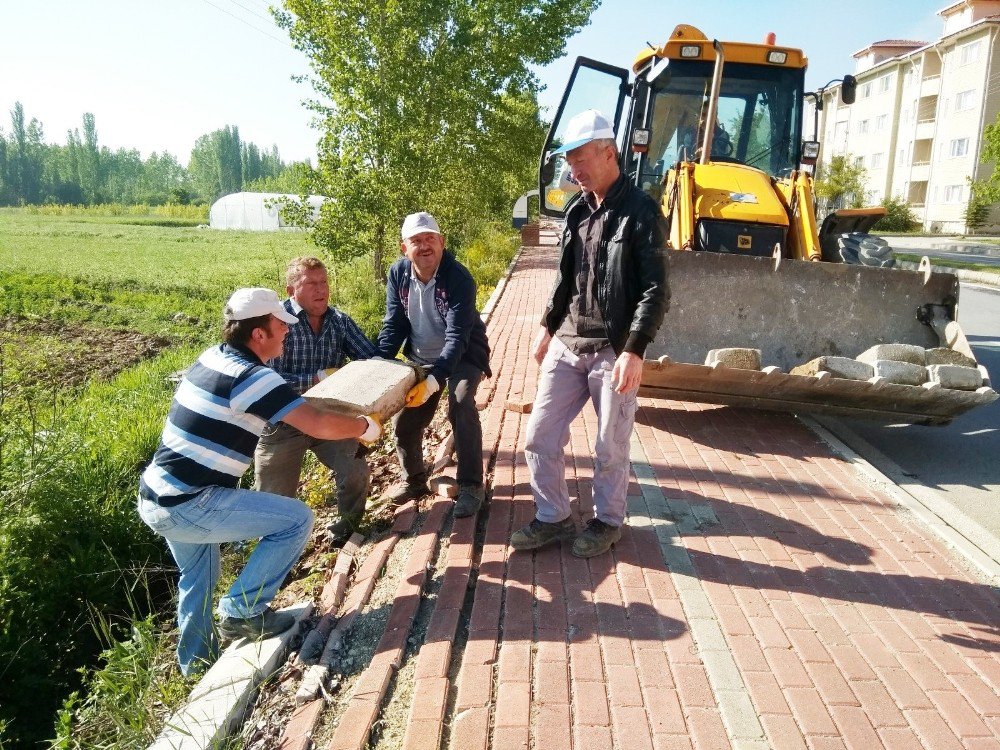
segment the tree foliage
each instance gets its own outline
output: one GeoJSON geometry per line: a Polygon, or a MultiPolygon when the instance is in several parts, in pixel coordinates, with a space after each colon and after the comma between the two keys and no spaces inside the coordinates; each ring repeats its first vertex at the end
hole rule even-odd
{"type": "Polygon", "coordinates": [[[822,163],[815,182],[815,192],[818,197],[825,200],[831,209],[847,207],[854,208],[862,207],[864,203],[864,188],[866,172],[863,166],[855,164],[854,158],[851,154],[833,155],[828,165],[822,163]]]}
{"type": "Polygon", "coordinates": [[[154,153],[144,159],[136,149],[113,150],[99,145],[99,134],[93,113],[84,113],[81,126],[67,132],[65,145],[46,143],[42,124],[35,118],[28,119],[20,102],[11,109],[11,128],[8,136],[0,129],[0,205],[75,204],[89,205],[107,203],[159,205],[213,200],[220,195],[241,190],[249,181],[278,178],[288,167],[281,159],[276,146],[267,151],[241,140],[236,126],[229,126],[200,137],[196,143],[187,170],[170,152],[154,153]]]}
{"type": "Polygon", "coordinates": [[[903,232],[910,231],[918,227],[919,223],[908,202],[902,198],[888,196],[881,203],[882,207],[886,209],[886,215],[879,220],[873,227],[873,231],[888,232],[903,232]]]}
{"type": "Polygon", "coordinates": [[[310,104],[320,117],[323,133],[312,191],[329,196],[314,236],[336,259],[370,255],[374,274],[379,277],[398,246],[397,226],[406,213],[428,209],[440,219],[453,247],[477,220],[506,217],[515,198],[533,184],[532,173],[544,135],[536,98],[539,85],[529,66],[546,64],[563,53],[566,38],[584,25],[600,0],[487,0],[471,3],[460,0],[285,0],[285,10],[275,14],[280,25],[287,29],[296,47],[308,55],[314,75],[310,81],[322,100],[310,104]]]}

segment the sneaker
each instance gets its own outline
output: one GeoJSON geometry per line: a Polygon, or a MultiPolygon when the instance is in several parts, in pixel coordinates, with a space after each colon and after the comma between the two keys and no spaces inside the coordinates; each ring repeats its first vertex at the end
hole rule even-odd
{"type": "Polygon", "coordinates": [[[253,641],[269,638],[285,632],[298,622],[292,613],[276,611],[269,606],[262,613],[246,618],[222,617],[219,623],[219,633],[225,640],[235,640],[241,638],[253,641]]]}
{"type": "Polygon", "coordinates": [[[380,504],[396,506],[402,505],[408,501],[417,499],[426,495],[430,494],[430,489],[425,478],[414,481],[404,481],[396,484],[389,488],[382,496],[380,500],[380,504]]]}
{"type": "Polygon", "coordinates": [[[485,491],[483,485],[463,484],[459,486],[459,493],[455,502],[453,513],[455,518],[463,518],[472,516],[476,514],[481,506],[485,496],[485,491]]]}
{"type": "Polygon", "coordinates": [[[570,538],[575,534],[576,529],[571,517],[555,523],[543,522],[535,518],[528,525],[512,534],[510,540],[510,546],[516,550],[528,550],[540,548],[550,543],[570,538]]]}
{"type": "Polygon", "coordinates": [[[325,531],[327,540],[335,547],[341,547],[347,542],[358,527],[360,519],[356,520],[348,517],[341,516],[326,527],[325,531]]]}
{"type": "Polygon", "coordinates": [[[593,557],[607,552],[621,537],[621,527],[610,525],[594,517],[587,522],[583,532],[575,538],[572,548],[573,555],[582,558],[593,557]]]}

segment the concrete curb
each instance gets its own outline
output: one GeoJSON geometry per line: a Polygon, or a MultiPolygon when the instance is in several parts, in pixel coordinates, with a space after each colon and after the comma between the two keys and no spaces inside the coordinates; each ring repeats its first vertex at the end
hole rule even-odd
{"type": "MultiPolygon", "coordinates": [[[[280,636],[252,643],[241,641],[230,646],[197,684],[184,705],[168,719],[162,732],[148,750],[207,750],[221,745],[233,728],[241,721],[256,687],[281,665],[289,643],[299,630],[294,626],[280,636]]],[[[284,610],[294,613],[299,623],[311,614],[313,603],[300,603],[284,610]]]]}
{"type": "Polygon", "coordinates": [[[966,560],[993,586],[1000,585],[1000,546],[990,532],[956,508],[949,505],[937,492],[922,484],[910,481],[897,465],[844,425],[831,423],[825,418],[800,416],[800,420],[817,434],[836,453],[852,464],[859,474],[871,481],[914,515],[952,549],[966,560]]]}

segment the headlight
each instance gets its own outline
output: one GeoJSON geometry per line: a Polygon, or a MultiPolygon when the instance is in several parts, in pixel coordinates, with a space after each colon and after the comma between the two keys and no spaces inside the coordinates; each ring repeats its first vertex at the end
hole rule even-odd
{"type": "Polygon", "coordinates": [[[774,50],[768,52],[767,57],[767,62],[773,64],[785,64],[787,57],[787,52],[774,50]]]}
{"type": "Polygon", "coordinates": [[[804,141],[802,149],[802,159],[817,159],[820,152],[820,143],[817,141],[804,141]]]}
{"type": "Polygon", "coordinates": [[[696,58],[701,56],[701,49],[700,45],[683,45],[680,50],[680,54],[682,58],[696,58]]]}

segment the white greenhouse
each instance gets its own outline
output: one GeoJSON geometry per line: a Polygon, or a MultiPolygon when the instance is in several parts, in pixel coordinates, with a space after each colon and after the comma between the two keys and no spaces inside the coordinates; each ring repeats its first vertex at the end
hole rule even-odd
{"type": "MultiPolygon", "coordinates": [[[[210,207],[209,224],[211,228],[218,229],[257,231],[275,231],[296,228],[286,224],[280,213],[282,202],[286,198],[298,203],[301,197],[293,194],[238,192],[221,197],[210,207]]],[[[318,218],[320,206],[328,199],[322,196],[312,195],[307,198],[314,219],[318,218]]]]}

